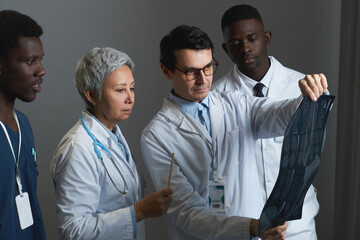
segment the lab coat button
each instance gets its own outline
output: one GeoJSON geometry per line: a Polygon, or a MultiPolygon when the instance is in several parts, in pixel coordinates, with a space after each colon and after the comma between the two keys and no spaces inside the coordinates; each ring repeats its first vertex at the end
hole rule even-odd
{"type": "Polygon", "coordinates": [[[231,206],[231,204],[230,203],[226,203],[226,208],[230,208],[231,206]]]}
{"type": "Polygon", "coordinates": [[[221,176],[220,174],[218,177],[219,180],[222,180],[223,178],[222,174],[221,176]]]}

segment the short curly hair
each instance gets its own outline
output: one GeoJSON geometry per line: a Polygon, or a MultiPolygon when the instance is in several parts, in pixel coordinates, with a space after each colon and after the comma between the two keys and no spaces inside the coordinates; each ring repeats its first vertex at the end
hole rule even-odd
{"type": "Polygon", "coordinates": [[[260,14],[256,8],[252,6],[244,4],[240,4],[242,5],[236,5],[231,7],[223,14],[221,22],[221,28],[224,33],[225,28],[229,26],[233,23],[241,20],[254,19],[255,19],[260,22],[263,23],[262,19],[260,14]]]}
{"type": "Polygon", "coordinates": [[[10,50],[19,47],[19,37],[23,36],[24,37],[40,37],[43,33],[42,27],[34,20],[28,16],[12,10],[2,10],[0,13],[0,58],[4,58],[7,57],[10,50]]]}

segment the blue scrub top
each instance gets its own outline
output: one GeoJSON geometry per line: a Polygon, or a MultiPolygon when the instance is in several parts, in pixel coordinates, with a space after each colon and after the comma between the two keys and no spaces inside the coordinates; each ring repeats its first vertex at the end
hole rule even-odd
{"type": "MultiPolygon", "coordinates": [[[[0,127],[0,212],[0,239],[13,239],[20,240],[24,239],[29,240],[39,240],[46,239],[45,234],[42,217],[38,200],[36,193],[37,191],[37,166],[35,154],[33,154],[33,150],[35,150],[34,140],[32,130],[29,122],[26,116],[15,109],[19,122],[22,136],[22,140],[19,163],[19,169],[21,177],[22,191],[28,193],[33,216],[34,224],[26,229],[21,230],[15,202],[15,198],[19,193],[16,182],[16,167],[12,152],[3,129],[0,127]]],[[[19,134],[15,132],[5,124],[5,125],[14,148],[17,155],[19,134]]]]}

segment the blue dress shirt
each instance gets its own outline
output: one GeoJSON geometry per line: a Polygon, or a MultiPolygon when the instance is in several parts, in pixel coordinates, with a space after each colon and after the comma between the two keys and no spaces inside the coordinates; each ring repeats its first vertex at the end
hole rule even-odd
{"type": "Polygon", "coordinates": [[[177,103],[182,109],[183,111],[206,127],[206,128],[210,135],[211,137],[211,124],[209,110],[209,98],[208,96],[199,103],[197,102],[192,102],[178,97],[173,94],[173,92],[170,92],[170,99],[177,103]]]}

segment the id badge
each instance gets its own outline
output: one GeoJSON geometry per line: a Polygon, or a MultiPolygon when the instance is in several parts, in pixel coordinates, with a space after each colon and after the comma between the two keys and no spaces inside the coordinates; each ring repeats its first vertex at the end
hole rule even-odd
{"type": "Polygon", "coordinates": [[[225,182],[223,181],[219,181],[215,182],[211,180],[209,182],[209,198],[208,202],[210,210],[212,210],[218,212],[225,212],[225,182]]]}
{"type": "Polygon", "coordinates": [[[22,230],[32,225],[33,225],[33,218],[30,204],[29,197],[27,192],[25,192],[24,191],[23,196],[19,195],[15,197],[15,200],[18,214],[20,225],[20,226],[22,230]]]}

